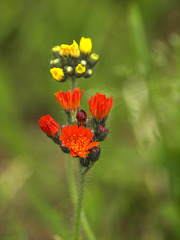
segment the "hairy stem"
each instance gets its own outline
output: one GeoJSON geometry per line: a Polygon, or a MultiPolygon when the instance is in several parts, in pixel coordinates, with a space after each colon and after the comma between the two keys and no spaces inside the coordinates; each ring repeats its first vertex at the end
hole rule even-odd
{"type": "MultiPolygon", "coordinates": [[[[67,158],[67,171],[69,187],[70,194],[74,208],[75,208],[77,200],[77,191],[75,179],[73,165],[73,159],[71,156],[68,160],[67,158]]],[[[86,234],[89,239],[90,240],[96,240],[96,239],[88,221],[85,213],[82,208],[81,217],[81,223],[82,221],[83,228],[86,234]]]]}
{"type": "Polygon", "coordinates": [[[73,158],[71,157],[70,156],[68,160],[67,158],[67,172],[69,187],[70,194],[72,201],[74,207],[76,205],[77,197],[77,192],[76,188],[75,179],[73,165],[73,158]]]}
{"type": "MultiPolygon", "coordinates": [[[[70,194],[74,208],[76,207],[77,203],[77,190],[75,178],[74,173],[73,163],[73,159],[71,156],[68,160],[67,158],[67,175],[68,179],[69,187],[70,194]]],[[[85,214],[83,210],[81,212],[81,221],[85,232],[89,239],[90,240],[96,240],[94,233],[93,233],[89,223],[85,214]]],[[[71,82],[71,90],[73,91],[74,87],[75,89],[76,82],[76,78],[74,77],[72,77],[71,82]]]]}
{"type": "Polygon", "coordinates": [[[85,175],[83,172],[83,168],[80,164],[80,176],[79,191],[76,207],[75,214],[74,225],[74,229],[73,240],[79,240],[80,231],[80,227],[81,215],[82,206],[84,191],[85,175]]]}

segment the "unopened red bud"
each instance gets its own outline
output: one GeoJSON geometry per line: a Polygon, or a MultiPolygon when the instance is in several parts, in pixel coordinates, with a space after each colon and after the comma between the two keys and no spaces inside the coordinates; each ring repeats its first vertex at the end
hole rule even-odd
{"type": "Polygon", "coordinates": [[[108,129],[102,126],[100,126],[99,129],[100,132],[107,133],[108,131],[108,129]]]}
{"type": "Polygon", "coordinates": [[[108,132],[108,129],[101,125],[101,127],[100,125],[96,133],[95,134],[95,139],[98,141],[104,141],[107,136],[108,132]]]}
{"type": "Polygon", "coordinates": [[[76,119],[77,119],[79,124],[82,124],[86,121],[87,117],[87,113],[82,109],[78,111],[76,115],[76,119]]]}
{"type": "Polygon", "coordinates": [[[60,139],[60,147],[63,152],[69,154],[70,152],[69,148],[65,146],[62,145],[62,141],[60,139]]]}
{"type": "Polygon", "coordinates": [[[100,154],[101,150],[100,152],[100,147],[98,146],[93,147],[91,150],[90,148],[90,152],[87,158],[88,159],[93,162],[97,161],[99,158],[100,154]]]}
{"type": "Polygon", "coordinates": [[[87,158],[80,158],[80,162],[83,167],[88,167],[90,163],[90,160],[87,158]]]}
{"type": "Polygon", "coordinates": [[[56,137],[54,136],[59,135],[60,131],[60,127],[54,119],[48,114],[43,116],[42,116],[39,121],[41,130],[45,133],[46,133],[48,137],[56,137]]]}

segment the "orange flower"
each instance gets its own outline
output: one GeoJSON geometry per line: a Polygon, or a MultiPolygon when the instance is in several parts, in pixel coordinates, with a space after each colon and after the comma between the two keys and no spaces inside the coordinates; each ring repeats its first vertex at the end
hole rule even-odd
{"type": "Polygon", "coordinates": [[[49,137],[53,137],[59,134],[60,130],[60,127],[54,119],[49,115],[45,115],[41,117],[39,121],[41,130],[46,133],[49,137]]]}
{"type": "Polygon", "coordinates": [[[84,126],[80,126],[78,129],[78,127],[75,123],[74,126],[71,125],[63,128],[61,132],[60,139],[62,141],[62,145],[68,147],[70,151],[71,156],[74,157],[79,156],[83,158],[85,158],[89,153],[89,149],[90,149],[99,144],[99,142],[91,142],[94,134],[91,134],[91,129],[89,128],[86,129],[84,126]]]}
{"type": "Polygon", "coordinates": [[[62,91],[55,93],[56,99],[59,104],[67,111],[72,111],[77,110],[80,104],[81,97],[83,92],[83,89],[80,94],[80,88],[77,88],[73,90],[73,92],[70,90],[69,89],[67,93],[62,91]]]}
{"type": "Polygon", "coordinates": [[[96,118],[97,119],[101,121],[103,119],[107,117],[111,108],[113,104],[113,99],[112,95],[111,98],[106,98],[106,96],[102,94],[98,93],[96,93],[96,95],[91,97],[91,99],[89,101],[89,107],[91,116],[96,118]]]}

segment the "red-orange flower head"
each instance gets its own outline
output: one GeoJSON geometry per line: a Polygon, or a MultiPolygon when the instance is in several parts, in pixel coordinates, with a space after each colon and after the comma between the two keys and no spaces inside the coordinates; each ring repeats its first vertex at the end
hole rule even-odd
{"type": "Polygon", "coordinates": [[[74,157],[79,156],[83,158],[85,158],[89,153],[89,149],[90,149],[99,144],[99,142],[92,142],[92,139],[94,134],[91,134],[91,129],[89,128],[86,129],[84,126],[80,126],[78,129],[78,125],[74,124],[74,126],[71,125],[63,128],[61,132],[60,139],[62,141],[62,145],[68,147],[70,151],[71,156],[74,157]]]}
{"type": "Polygon", "coordinates": [[[54,119],[49,115],[45,115],[41,117],[39,121],[41,130],[46,133],[49,137],[54,137],[58,135],[60,131],[60,127],[54,119]]]}
{"type": "Polygon", "coordinates": [[[100,121],[108,116],[110,110],[112,106],[114,101],[112,95],[110,98],[106,98],[106,96],[104,94],[96,93],[96,95],[91,97],[89,101],[89,108],[91,116],[94,117],[100,121]]]}
{"type": "Polygon", "coordinates": [[[80,88],[77,88],[73,90],[73,92],[70,90],[69,89],[67,93],[63,91],[62,91],[55,93],[56,99],[59,104],[67,111],[72,111],[77,110],[80,104],[81,97],[83,92],[83,90],[82,89],[80,93],[80,88]]]}

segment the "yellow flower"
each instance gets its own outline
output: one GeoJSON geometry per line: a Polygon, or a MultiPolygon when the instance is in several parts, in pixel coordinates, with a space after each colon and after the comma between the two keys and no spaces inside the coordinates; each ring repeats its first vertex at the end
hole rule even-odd
{"type": "Polygon", "coordinates": [[[67,56],[67,58],[70,54],[70,45],[66,44],[61,44],[59,52],[61,56],[67,56]]]}
{"type": "Polygon", "coordinates": [[[90,38],[86,38],[82,37],[80,41],[80,51],[85,54],[89,54],[91,52],[92,48],[92,42],[90,38]]]}
{"type": "Polygon", "coordinates": [[[60,46],[56,46],[52,48],[52,50],[55,54],[55,52],[59,52],[60,48],[60,46]]]}
{"type": "Polygon", "coordinates": [[[78,58],[80,56],[80,52],[79,47],[75,40],[73,40],[73,42],[70,46],[70,55],[73,57],[78,58]]]}
{"type": "Polygon", "coordinates": [[[50,71],[52,75],[55,80],[60,81],[64,78],[64,74],[63,69],[59,68],[55,68],[55,67],[51,69],[50,70],[50,71]]]}
{"type": "Polygon", "coordinates": [[[82,64],[78,64],[75,69],[76,74],[80,75],[84,73],[86,71],[86,67],[81,65],[82,64]]]}

